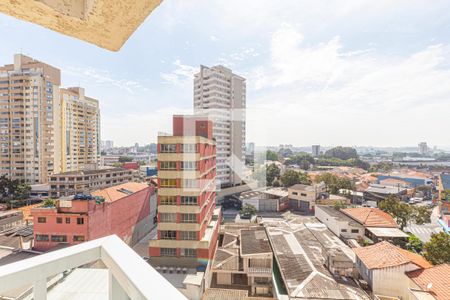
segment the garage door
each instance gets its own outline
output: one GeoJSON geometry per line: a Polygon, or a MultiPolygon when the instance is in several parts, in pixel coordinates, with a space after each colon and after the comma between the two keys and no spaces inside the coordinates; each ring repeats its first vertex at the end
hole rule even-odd
{"type": "Polygon", "coordinates": [[[299,210],[303,212],[309,212],[309,202],[305,201],[299,201],[299,210]]]}
{"type": "Polygon", "coordinates": [[[277,200],[260,200],[260,205],[259,209],[260,211],[271,212],[276,212],[277,210],[277,200]]]}

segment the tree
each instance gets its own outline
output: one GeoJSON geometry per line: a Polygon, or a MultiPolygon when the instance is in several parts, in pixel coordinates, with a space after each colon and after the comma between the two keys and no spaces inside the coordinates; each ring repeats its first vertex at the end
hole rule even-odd
{"type": "Polygon", "coordinates": [[[11,207],[11,201],[20,199],[24,199],[28,197],[31,190],[30,186],[18,180],[11,180],[4,175],[0,177],[0,201],[8,204],[9,207],[11,207]]]}
{"type": "Polygon", "coordinates": [[[251,216],[256,215],[257,211],[256,207],[252,205],[247,203],[248,204],[243,205],[243,206],[240,211],[241,214],[244,215],[249,215],[251,216]]]}
{"type": "Polygon", "coordinates": [[[300,183],[305,184],[309,184],[309,180],[308,177],[305,173],[301,173],[294,170],[288,170],[284,172],[284,173],[281,177],[281,181],[284,187],[289,187],[300,183]]]}
{"type": "Polygon", "coordinates": [[[369,167],[369,172],[379,172],[388,173],[392,171],[393,167],[393,163],[391,162],[381,162],[373,165],[369,167]]]}
{"type": "Polygon", "coordinates": [[[293,153],[291,149],[287,148],[285,149],[283,148],[278,151],[278,155],[279,155],[284,158],[289,157],[293,155],[293,153]]]}
{"type": "Polygon", "coordinates": [[[431,216],[432,212],[431,209],[430,209],[425,206],[415,206],[413,209],[413,217],[415,221],[415,223],[420,225],[423,224],[427,223],[431,223],[431,216]]]}
{"type": "Polygon", "coordinates": [[[450,263],[450,235],[444,232],[440,232],[440,233],[432,235],[430,241],[426,243],[423,248],[425,258],[433,264],[435,265],[447,263],[450,263]]]}
{"type": "Polygon", "coordinates": [[[323,182],[327,185],[328,191],[332,194],[338,194],[340,189],[354,190],[354,185],[352,181],[347,178],[337,176],[331,173],[327,172],[320,175],[316,176],[315,181],[318,183],[323,182]]]}
{"type": "Polygon", "coordinates": [[[54,199],[49,198],[45,200],[44,199],[43,206],[46,207],[55,207],[56,205],[56,200],[54,199]]]}
{"type": "Polygon", "coordinates": [[[279,180],[274,180],[273,183],[273,187],[280,187],[281,185],[279,180]]]}
{"type": "Polygon", "coordinates": [[[270,164],[266,169],[266,182],[267,186],[272,186],[272,184],[275,179],[280,177],[280,168],[275,164],[270,164]]]}
{"type": "Polygon", "coordinates": [[[273,161],[278,161],[278,154],[276,152],[269,150],[267,150],[266,153],[266,160],[273,161]]]}
{"type": "Polygon", "coordinates": [[[309,170],[311,164],[312,166],[315,162],[314,158],[310,155],[306,153],[301,153],[290,157],[286,162],[285,164],[291,165],[294,164],[298,165],[301,169],[305,170],[309,170]]]}
{"type": "Polygon", "coordinates": [[[406,245],[406,249],[415,253],[419,253],[422,252],[423,246],[423,244],[420,239],[416,236],[412,234],[409,234],[408,241],[408,242],[406,245]]]}
{"type": "Polygon", "coordinates": [[[128,156],[120,156],[119,158],[119,162],[123,163],[126,162],[132,162],[133,160],[133,158],[128,156]]]}
{"type": "Polygon", "coordinates": [[[349,147],[345,147],[340,146],[330,149],[325,152],[325,156],[337,158],[343,160],[347,160],[353,158],[357,159],[358,157],[359,159],[356,149],[349,147]]]}
{"type": "Polygon", "coordinates": [[[334,209],[339,211],[341,209],[346,208],[346,204],[341,200],[339,200],[335,202],[334,205],[334,209]]]}
{"type": "Polygon", "coordinates": [[[394,195],[389,195],[386,199],[382,201],[378,204],[378,208],[390,214],[396,221],[400,226],[402,230],[413,217],[412,212],[413,214],[412,207],[410,205],[400,201],[400,199],[394,195]]]}

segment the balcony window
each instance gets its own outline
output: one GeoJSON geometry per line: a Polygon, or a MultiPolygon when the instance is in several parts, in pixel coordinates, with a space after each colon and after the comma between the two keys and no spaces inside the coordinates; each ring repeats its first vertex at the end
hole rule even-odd
{"type": "Polygon", "coordinates": [[[176,170],[176,162],[172,161],[162,161],[160,164],[160,169],[163,170],[176,170]]]}
{"type": "Polygon", "coordinates": [[[161,149],[161,153],[176,153],[176,144],[162,144],[160,145],[161,149]]]}
{"type": "Polygon", "coordinates": [[[181,231],[181,239],[184,240],[197,240],[197,232],[195,231],[181,231]]]}
{"type": "Polygon", "coordinates": [[[176,197],[174,196],[160,196],[160,205],[175,205],[177,204],[176,199],[176,197]]]}
{"type": "Polygon", "coordinates": [[[160,234],[161,235],[161,239],[168,240],[175,240],[176,238],[176,231],[161,231],[160,234]]]}
{"type": "Polygon", "coordinates": [[[197,180],[195,179],[183,179],[183,187],[186,188],[196,188],[197,186],[197,180]]]}
{"type": "Polygon", "coordinates": [[[196,161],[185,161],[181,162],[181,169],[184,170],[196,170],[197,166],[196,168],[196,161]]]}
{"type": "Polygon", "coordinates": [[[79,225],[83,225],[84,223],[84,218],[77,218],[77,224],[79,225]]]}
{"type": "Polygon", "coordinates": [[[51,237],[51,241],[54,242],[63,242],[63,243],[67,242],[67,236],[65,235],[52,235],[51,237]]]}
{"type": "Polygon", "coordinates": [[[183,144],[182,147],[182,152],[185,153],[196,153],[197,151],[197,144],[183,144]]]}
{"type": "Polygon", "coordinates": [[[190,257],[195,258],[197,256],[196,249],[191,249],[187,248],[185,249],[181,249],[181,256],[186,257],[190,257]]]}
{"type": "Polygon", "coordinates": [[[167,256],[171,257],[176,256],[176,248],[160,248],[160,256],[167,256]]]}
{"type": "Polygon", "coordinates": [[[197,197],[195,196],[182,196],[181,199],[181,205],[197,205],[197,197]]]}
{"type": "Polygon", "coordinates": [[[160,222],[165,223],[175,223],[176,221],[176,213],[160,213],[160,222]]]}
{"type": "Polygon", "coordinates": [[[176,186],[176,179],[161,179],[160,182],[160,186],[164,188],[175,188],[176,186]]]}
{"type": "Polygon", "coordinates": [[[73,241],[76,242],[83,242],[85,241],[85,237],[80,235],[74,235],[73,237],[73,241]]]}
{"type": "Polygon", "coordinates": [[[196,223],[197,221],[197,215],[195,214],[181,214],[181,223],[196,223]]]}
{"type": "Polygon", "coordinates": [[[46,223],[46,218],[44,217],[38,217],[38,223],[46,223]]]}
{"type": "Polygon", "coordinates": [[[49,241],[49,236],[47,235],[37,234],[36,237],[36,241],[49,241]]]}

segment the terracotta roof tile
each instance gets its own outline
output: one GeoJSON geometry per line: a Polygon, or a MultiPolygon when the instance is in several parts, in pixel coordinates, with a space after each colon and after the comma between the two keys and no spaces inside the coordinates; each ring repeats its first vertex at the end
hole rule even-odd
{"type": "Polygon", "coordinates": [[[374,245],[360,248],[354,248],[353,250],[357,256],[364,264],[368,269],[378,269],[385,268],[402,265],[404,264],[413,263],[422,268],[428,268],[433,266],[421,256],[400,248],[388,242],[383,241],[374,245]]]}
{"type": "Polygon", "coordinates": [[[429,292],[434,295],[437,300],[446,300],[450,299],[450,264],[444,264],[425,269],[419,270],[406,273],[409,278],[423,290],[429,292]],[[432,284],[429,290],[427,286],[431,283],[432,284]]]}
{"type": "Polygon", "coordinates": [[[367,227],[383,227],[398,228],[398,225],[392,217],[392,216],[385,212],[377,208],[360,207],[358,208],[352,208],[342,209],[341,211],[350,217],[367,227]]]}
{"type": "Polygon", "coordinates": [[[91,193],[93,196],[97,196],[102,197],[108,202],[113,202],[120,199],[145,189],[149,187],[149,185],[145,183],[129,182],[114,186],[100,190],[95,191],[91,193]]]}

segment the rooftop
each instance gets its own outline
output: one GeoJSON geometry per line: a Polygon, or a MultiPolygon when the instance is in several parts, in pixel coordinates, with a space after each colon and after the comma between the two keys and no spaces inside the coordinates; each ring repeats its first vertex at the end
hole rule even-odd
{"type": "Polygon", "coordinates": [[[357,221],[367,227],[383,227],[398,228],[398,225],[392,217],[392,216],[385,212],[377,208],[361,207],[356,208],[347,208],[341,210],[343,213],[357,221]]]}
{"type": "Polygon", "coordinates": [[[401,230],[397,228],[376,227],[370,227],[366,229],[369,231],[373,234],[378,237],[398,238],[407,238],[409,237],[406,233],[401,230]]]}
{"type": "Polygon", "coordinates": [[[129,182],[126,183],[107,188],[100,190],[92,192],[92,196],[97,196],[102,197],[108,202],[113,202],[120,199],[130,195],[136,193],[149,187],[150,186],[146,183],[129,182]]]}
{"type": "Polygon", "coordinates": [[[409,278],[421,288],[426,291],[429,291],[438,300],[445,300],[450,299],[450,264],[444,264],[436,266],[430,268],[419,270],[406,273],[409,278]],[[428,287],[431,282],[431,288],[428,287]]]}
{"type": "Polygon", "coordinates": [[[268,239],[267,235],[264,228],[254,230],[241,230],[241,255],[248,255],[268,253],[272,253],[272,251],[268,239]]]}
{"type": "Polygon", "coordinates": [[[316,208],[318,208],[322,210],[330,216],[334,218],[339,221],[344,221],[349,223],[350,224],[359,224],[355,220],[343,213],[339,210],[335,209],[333,206],[321,205],[316,205],[316,208]]]}
{"type": "Polygon", "coordinates": [[[375,184],[371,184],[366,190],[366,192],[373,193],[383,194],[387,195],[394,194],[398,194],[404,191],[405,191],[405,189],[397,186],[387,186],[375,184]]]}
{"type": "Polygon", "coordinates": [[[314,191],[315,189],[315,187],[311,185],[297,184],[294,185],[288,188],[290,189],[300,191],[314,191]]]}
{"type": "Polygon", "coordinates": [[[103,169],[90,170],[70,171],[51,175],[54,176],[77,176],[92,175],[106,173],[112,172],[129,171],[129,170],[122,168],[101,168],[103,169]]]}
{"type": "Polygon", "coordinates": [[[388,242],[384,241],[374,245],[365,247],[358,248],[354,248],[353,250],[357,256],[364,264],[368,269],[379,269],[393,267],[402,265],[412,263],[416,265],[421,268],[428,268],[432,266],[427,260],[420,255],[416,254],[400,248],[388,242]]]}
{"type": "Polygon", "coordinates": [[[450,174],[441,174],[440,177],[441,182],[444,189],[450,189],[450,174]]]}
{"type": "Polygon", "coordinates": [[[208,288],[203,295],[202,300],[246,300],[248,296],[248,291],[246,290],[223,289],[218,288],[208,288]]]}

